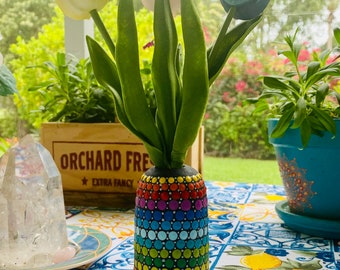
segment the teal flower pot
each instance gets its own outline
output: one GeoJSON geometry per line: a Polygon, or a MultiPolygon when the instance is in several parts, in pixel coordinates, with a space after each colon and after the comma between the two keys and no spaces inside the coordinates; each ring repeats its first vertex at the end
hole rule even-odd
{"type": "MultiPolygon", "coordinates": [[[[322,137],[313,135],[307,147],[303,148],[301,142],[299,129],[289,129],[282,138],[270,138],[270,143],[274,145],[276,156],[287,197],[290,212],[300,215],[326,220],[340,220],[340,171],[338,166],[340,165],[340,135],[334,138],[331,134],[326,132],[322,137]]],[[[279,119],[270,119],[268,125],[269,136],[277,123],[279,119]]],[[[338,132],[340,132],[340,120],[335,120],[338,132]]]]}

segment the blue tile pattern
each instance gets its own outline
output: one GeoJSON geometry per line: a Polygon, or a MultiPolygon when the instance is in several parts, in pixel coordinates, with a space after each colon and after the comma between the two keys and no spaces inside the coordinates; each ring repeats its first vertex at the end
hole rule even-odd
{"type": "MultiPolygon", "coordinates": [[[[243,184],[206,181],[209,204],[209,232],[210,254],[210,270],[222,270],[239,269],[243,270],[260,269],[274,269],[278,270],[297,269],[315,270],[320,269],[340,269],[340,240],[325,239],[293,231],[287,228],[278,217],[275,211],[275,204],[286,197],[282,186],[255,184],[243,184]]],[[[88,212],[82,211],[68,218],[68,225],[83,225],[90,226],[96,229],[100,229],[112,237],[112,248],[106,255],[93,264],[79,269],[109,269],[128,270],[133,269],[133,212],[103,211],[99,209],[92,209],[88,212]]]]}

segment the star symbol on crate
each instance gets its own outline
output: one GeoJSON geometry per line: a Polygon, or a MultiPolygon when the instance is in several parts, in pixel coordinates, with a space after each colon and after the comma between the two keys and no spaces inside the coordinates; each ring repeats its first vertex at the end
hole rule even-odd
{"type": "Polygon", "coordinates": [[[88,179],[85,177],[82,179],[82,183],[83,187],[85,184],[87,186],[88,179]]]}

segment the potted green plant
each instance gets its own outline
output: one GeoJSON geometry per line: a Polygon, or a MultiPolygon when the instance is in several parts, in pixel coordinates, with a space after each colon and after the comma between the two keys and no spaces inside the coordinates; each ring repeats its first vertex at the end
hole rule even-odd
{"type": "Polygon", "coordinates": [[[102,35],[111,54],[108,54],[93,38],[87,38],[90,55],[97,80],[114,93],[116,112],[121,123],[142,140],[154,165],[141,176],[136,193],[135,222],[135,269],[209,269],[209,247],[207,201],[205,185],[201,175],[191,167],[184,165],[186,154],[198,133],[207,103],[209,88],[222,69],[231,53],[236,49],[261,19],[261,14],[270,0],[259,1],[245,0],[222,0],[221,2],[227,13],[224,23],[215,43],[207,50],[199,16],[193,0],[173,0],[155,1],[145,0],[141,2],[154,10],[154,50],[152,62],[152,80],[157,104],[156,115],[151,112],[147,103],[140,74],[140,66],[138,38],[133,0],[118,0],[117,35],[116,43],[112,40],[99,16],[98,10],[104,7],[107,1],[76,1],[56,0],[65,14],[75,19],[83,19],[91,16],[102,35]],[[178,37],[173,17],[178,10],[181,14],[181,23],[183,35],[183,47],[178,45],[178,37]],[[233,18],[244,20],[229,30],[233,18]]]}
{"type": "MultiPolygon", "coordinates": [[[[44,71],[47,75],[47,79],[29,88],[29,91],[36,92],[44,97],[44,104],[38,106],[42,116],[48,122],[43,122],[40,129],[40,141],[51,153],[62,175],[65,203],[69,205],[89,205],[123,207],[132,207],[134,203],[135,192],[140,174],[153,166],[141,141],[119,123],[116,119],[112,92],[99,84],[94,76],[92,65],[90,59],[77,59],[73,56],[58,52],[54,60],[45,62],[37,66],[32,66],[28,68],[39,72],[44,71]],[[97,194],[101,194],[99,200],[97,194]]],[[[190,149],[186,159],[187,164],[202,172],[203,154],[203,128],[194,144],[190,149]]],[[[149,98],[150,108],[152,108],[152,86],[147,94],[149,98]]],[[[144,75],[149,67],[146,65],[142,71],[144,75]]]]}
{"type": "Polygon", "coordinates": [[[39,69],[49,75],[47,80],[33,86],[28,89],[30,91],[36,91],[40,94],[45,97],[45,103],[38,108],[42,113],[42,117],[49,122],[86,123],[106,123],[115,122],[115,113],[113,97],[112,93],[100,85],[96,80],[93,73],[92,65],[90,59],[82,59],[78,60],[75,56],[58,52],[54,61],[49,61],[37,66],[30,66],[29,68],[39,69]]]}
{"type": "MultiPolygon", "coordinates": [[[[333,85],[340,77],[340,67],[339,56],[336,51],[326,50],[321,52],[313,51],[311,61],[300,61],[300,54],[303,48],[296,40],[297,30],[294,35],[284,38],[289,49],[278,52],[287,58],[291,69],[283,75],[266,75],[261,77],[264,87],[262,94],[256,99],[258,112],[268,111],[271,118],[268,122],[270,141],[274,146],[280,171],[287,196],[287,200],[277,204],[276,210],[288,226],[306,233],[315,234],[333,238],[340,238],[340,204],[336,202],[340,189],[340,173],[335,169],[339,162],[340,138],[338,134],[340,127],[339,113],[340,94],[333,85]]],[[[340,42],[340,29],[334,29],[334,35],[338,43],[340,42]]]]}

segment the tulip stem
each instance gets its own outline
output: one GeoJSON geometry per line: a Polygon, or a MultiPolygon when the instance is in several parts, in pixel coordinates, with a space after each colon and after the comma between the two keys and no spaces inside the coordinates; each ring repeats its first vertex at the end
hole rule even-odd
{"type": "Polygon", "coordinates": [[[108,47],[113,57],[115,58],[115,47],[114,43],[111,38],[100,16],[97,10],[95,9],[89,12],[96,25],[100,33],[108,47]]]}
{"type": "Polygon", "coordinates": [[[229,12],[224,22],[222,27],[219,32],[218,36],[214,44],[212,49],[211,48],[209,56],[213,54],[214,49],[213,49],[215,46],[217,47],[221,46],[219,44],[222,39],[223,41],[224,36],[226,35],[231,22],[235,13],[236,9],[235,7],[232,7],[229,12]]]}
{"type": "Polygon", "coordinates": [[[222,27],[221,32],[222,34],[226,34],[230,25],[231,22],[235,14],[236,10],[236,8],[234,7],[232,7],[229,12],[222,27]]]}

